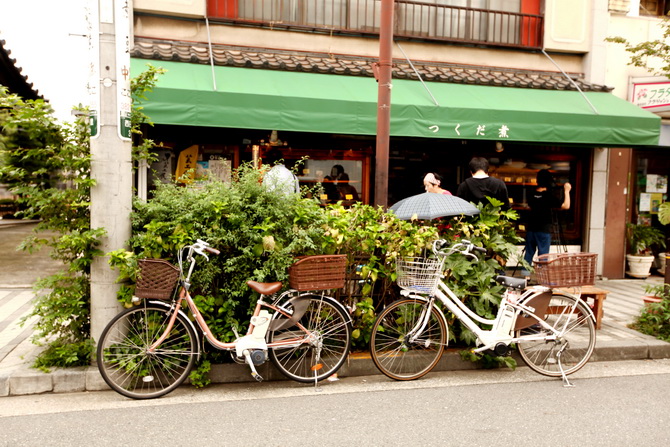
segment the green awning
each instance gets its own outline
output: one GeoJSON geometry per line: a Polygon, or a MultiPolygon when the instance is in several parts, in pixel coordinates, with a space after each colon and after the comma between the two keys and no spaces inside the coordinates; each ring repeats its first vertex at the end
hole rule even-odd
{"type": "MultiPolygon", "coordinates": [[[[468,85],[431,82],[426,84],[439,104],[435,104],[422,84],[417,81],[393,79],[391,121],[391,136],[518,141],[557,144],[584,144],[596,146],[653,146],[658,144],[661,118],[609,93],[591,92],[584,93],[598,114],[579,92],[468,85]]],[[[377,83],[373,78],[218,66],[214,67],[217,91],[213,91],[212,66],[186,63],[131,59],[131,72],[134,77],[145,69],[147,63],[167,69],[144,105],[144,111],[154,123],[161,124],[313,132],[361,135],[375,135],[377,116],[377,83]]]]}

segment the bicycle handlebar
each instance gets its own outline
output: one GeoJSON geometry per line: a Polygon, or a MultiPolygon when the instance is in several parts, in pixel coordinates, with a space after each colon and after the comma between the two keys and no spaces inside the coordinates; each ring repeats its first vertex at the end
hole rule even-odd
{"type": "Polygon", "coordinates": [[[463,239],[447,248],[443,248],[449,243],[443,239],[439,239],[433,242],[433,251],[436,256],[447,256],[457,252],[479,261],[479,258],[475,252],[486,255],[487,251],[485,248],[476,246],[469,240],[463,239]]]}

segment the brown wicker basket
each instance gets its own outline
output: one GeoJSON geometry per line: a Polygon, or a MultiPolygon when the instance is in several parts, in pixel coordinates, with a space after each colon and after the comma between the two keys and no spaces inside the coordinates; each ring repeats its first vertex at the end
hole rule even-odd
{"type": "Polygon", "coordinates": [[[289,284],[291,288],[300,291],[339,289],[344,287],[346,273],[347,255],[317,255],[301,257],[289,268],[289,284]]]}
{"type": "Polygon", "coordinates": [[[167,261],[158,259],[143,259],[138,261],[140,269],[136,283],[135,291],[134,295],[140,298],[149,299],[159,299],[166,300],[171,298],[173,289],[175,288],[179,275],[179,269],[171,264],[167,261]]]}
{"type": "Polygon", "coordinates": [[[540,255],[534,260],[534,264],[537,282],[542,285],[553,288],[558,287],[570,287],[590,285],[594,285],[597,260],[597,253],[555,253],[551,254],[540,255]]]}

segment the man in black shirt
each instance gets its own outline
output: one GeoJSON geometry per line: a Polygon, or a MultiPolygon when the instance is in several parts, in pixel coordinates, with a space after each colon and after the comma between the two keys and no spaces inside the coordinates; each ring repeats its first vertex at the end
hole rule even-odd
{"type": "Polygon", "coordinates": [[[456,195],[463,199],[476,204],[479,203],[488,204],[487,196],[492,197],[503,202],[502,209],[509,209],[509,201],[508,192],[505,183],[500,179],[489,177],[488,172],[489,164],[487,159],[482,157],[474,157],[469,163],[469,167],[472,177],[467,179],[459,185],[456,195]]]}
{"type": "MultiPolygon", "coordinates": [[[[549,253],[551,242],[551,232],[553,223],[552,214],[553,209],[569,210],[571,204],[570,197],[571,184],[567,182],[563,185],[563,198],[557,197],[554,193],[554,182],[553,177],[549,170],[544,169],[537,172],[537,186],[528,199],[528,203],[531,210],[526,227],[526,243],[524,259],[531,266],[536,252],[538,256],[549,253]]],[[[523,275],[528,276],[527,271],[523,270],[523,275]]]]}

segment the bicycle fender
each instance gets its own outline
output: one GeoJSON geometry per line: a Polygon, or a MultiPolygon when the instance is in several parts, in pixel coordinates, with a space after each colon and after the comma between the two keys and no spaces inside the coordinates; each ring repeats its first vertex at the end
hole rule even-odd
{"type": "Polygon", "coordinates": [[[289,318],[278,312],[274,314],[268,331],[273,331],[285,329],[294,325],[300,320],[306,311],[310,301],[310,298],[317,298],[328,302],[334,306],[340,308],[346,316],[348,324],[352,324],[350,314],[343,305],[331,297],[309,294],[311,295],[303,295],[289,299],[286,303],[292,305],[294,310],[293,315],[289,318]]]}
{"type": "MultiPolygon", "coordinates": [[[[186,320],[193,330],[194,334],[195,334],[197,343],[196,344],[198,350],[196,360],[199,360],[201,352],[200,348],[202,344],[202,339],[201,341],[200,333],[190,318],[188,318],[187,314],[180,309],[177,314],[181,315],[186,320]]],[[[153,300],[148,300],[146,303],[159,306],[168,309],[172,309],[172,304],[165,301],[153,300]]]]}

